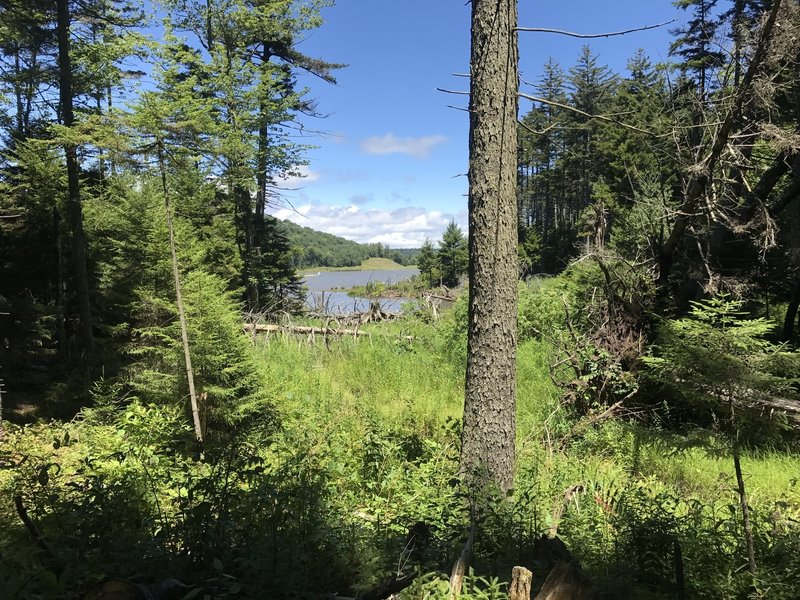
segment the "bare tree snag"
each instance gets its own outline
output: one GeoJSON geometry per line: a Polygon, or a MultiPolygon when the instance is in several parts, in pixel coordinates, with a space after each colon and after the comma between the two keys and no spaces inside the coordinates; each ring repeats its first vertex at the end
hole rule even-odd
{"type": "Polygon", "coordinates": [[[196,439],[201,443],[203,440],[203,430],[195,387],[189,344],[187,323],[181,289],[181,285],[172,218],[172,212],[166,175],[166,167],[163,142],[158,139],[157,144],[158,157],[168,230],[173,274],[176,293],[176,302],[178,311],[186,373],[188,382],[191,409],[196,439]]]}
{"type": "Polygon", "coordinates": [[[463,549],[453,567],[449,581],[449,596],[450,600],[455,600],[460,595],[463,584],[463,580],[469,566],[471,560],[476,528],[474,518],[472,518],[472,523],[470,533],[463,549]]]}
{"type": "Polygon", "coordinates": [[[461,473],[477,488],[489,483],[504,491],[511,489],[514,474],[515,446],[517,287],[518,281],[516,176],[517,162],[518,54],[516,29],[517,17],[516,0],[472,0],[472,39],[470,68],[469,199],[469,282],[468,352],[461,457],[461,473]]]}

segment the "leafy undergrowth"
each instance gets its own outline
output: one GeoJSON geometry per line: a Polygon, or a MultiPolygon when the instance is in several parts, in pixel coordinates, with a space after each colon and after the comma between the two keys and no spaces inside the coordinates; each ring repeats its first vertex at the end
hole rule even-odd
{"type": "MultiPolygon", "coordinates": [[[[261,411],[251,406],[248,419],[200,448],[193,441],[184,409],[99,391],[96,405],[72,421],[7,427],[0,457],[0,598],[67,597],[106,577],[129,578],[146,584],[174,576],[190,586],[185,592],[217,598],[285,597],[308,593],[356,594],[372,588],[397,570],[422,574],[403,598],[446,598],[446,575],[466,536],[469,521],[457,475],[463,364],[462,327],[456,322],[455,317],[433,326],[405,320],[373,327],[372,338],[309,341],[290,336],[256,340],[257,372],[265,392],[261,411]],[[13,504],[17,495],[45,538],[52,557],[24,528],[13,504]]],[[[687,598],[793,597],[800,584],[800,492],[796,481],[800,460],[780,447],[743,453],[743,463],[751,500],[760,580],[756,589],[750,590],[735,483],[723,441],[712,431],[680,435],[612,421],[571,436],[574,420],[559,405],[560,392],[549,376],[554,353],[545,341],[527,340],[519,350],[518,484],[511,501],[495,500],[481,524],[475,550],[474,575],[465,583],[464,598],[501,598],[514,563],[534,569],[538,586],[545,574],[534,546],[541,535],[556,532],[591,572],[608,598],[672,598],[675,593],[675,551],[681,548],[687,598]]]]}

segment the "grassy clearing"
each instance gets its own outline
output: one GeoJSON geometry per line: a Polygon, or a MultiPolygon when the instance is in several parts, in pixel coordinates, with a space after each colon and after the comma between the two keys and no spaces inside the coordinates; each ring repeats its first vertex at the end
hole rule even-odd
{"type": "Polygon", "coordinates": [[[420,326],[410,327],[401,323],[363,329],[374,333],[370,340],[346,338],[329,342],[327,346],[323,343],[308,345],[305,340],[289,336],[265,338],[258,343],[273,385],[283,388],[286,405],[295,409],[318,410],[322,412],[369,415],[389,430],[403,423],[412,424],[421,431],[430,431],[450,418],[460,418],[463,401],[463,381],[455,366],[440,361],[433,349],[434,342],[429,329],[420,326]],[[414,337],[413,343],[404,339],[410,335],[414,337]]]}
{"type": "Polygon", "coordinates": [[[316,267],[303,270],[300,275],[304,275],[313,274],[319,272],[344,271],[379,270],[392,270],[416,268],[414,265],[402,265],[390,259],[373,257],[363,261],[359,266],[345,267],[316,267]]]}

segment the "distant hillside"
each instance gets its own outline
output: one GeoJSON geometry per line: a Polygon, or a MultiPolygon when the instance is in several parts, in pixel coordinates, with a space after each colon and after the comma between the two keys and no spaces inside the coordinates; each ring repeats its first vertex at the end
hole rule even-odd
{"type": "Polygon", "coordinates": [[[361,244],[330,234],[322,232],[284,220],[279,220],[280,229],[288,239],[294,251],[293,265],[298,269],[318,267],[348,267],[357,266],[369,258],[387,258],[403,265],[409,265],[414,263],[419,249],[391,249],[379,243],[375,244],[361,244]]]}

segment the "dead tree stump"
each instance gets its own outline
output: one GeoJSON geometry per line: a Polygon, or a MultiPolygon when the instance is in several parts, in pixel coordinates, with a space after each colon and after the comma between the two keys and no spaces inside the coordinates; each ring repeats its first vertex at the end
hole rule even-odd
{"type": "Polygon", "coordinates": [[[532,577],[533,573],[524,567],[519,566],[515,566],[512,571],[512,580],[509,587],[509,600],[530,600],[531,596],[532,577]]]}

